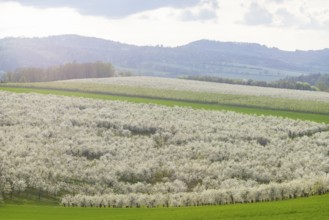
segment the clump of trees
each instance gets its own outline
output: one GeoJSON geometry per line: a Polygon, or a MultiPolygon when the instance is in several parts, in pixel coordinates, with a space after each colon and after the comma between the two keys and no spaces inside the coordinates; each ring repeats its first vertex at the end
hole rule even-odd
{"type": "Polygon", "coordinates": [[[1,76],[1,82],[41,82],[52,81],[73,79],[88,78],[100,78],[111,77],[115,76],[115,70],[112,64],[108,63],[101,62],[85,63],[76,63],[75,62],[47,68],[37,68],[33,67],[29,68],[20,68],[6,73],[1,76]]]}
{"type": "MultiPolygon", "coordinates": [[[[323,91],[329,91],[329,74],[323,74],[317,73],[319,74],[308,74],[295,77],[289,77],[285,79],[282,80],[282,81],[285,81],[289,83],[294,83],[301,82],[306,83],[310,85],[315,86],[318,90],[323,91]]],[[[278,81],[280,82],[281,80],[280,80],[278,81]]]]}
{"type": "Polygon", "coordinates": [[[321,79],[314,82],[306,79],[310,79],[313,77],[317,78],[319,75],[312,75],[296,77],[291,77],[272,82],[260,81],[249,79],[248,80],[242,79],[238,79],[224,78],[213,76],[193,76],[181,77],[185,79],[202,81],[213,82],[242,85],[257,86],[263,87],[280,88],[300,90],[319,91],[317,90],[324,91],[328,91],[329,87],[329,75],[323,75],[319,74],[321,79]],[[323,80],[324,77],[327,80],[323,80]]]}

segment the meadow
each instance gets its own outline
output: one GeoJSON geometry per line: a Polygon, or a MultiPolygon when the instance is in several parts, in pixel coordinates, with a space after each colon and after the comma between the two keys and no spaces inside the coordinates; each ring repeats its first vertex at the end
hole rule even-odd
{"type": "Polygon", "coordinates": [[[144,208],[138,209],[88,208],[65,208],[56,206],[24,205],[6,204],[8,205],[0,205],[0,219],[13,220],[23,219],[26,220],[42,220],[47,219],[52,220],[56,220],[60,219],[65,220],[101,220],[105,219],[128,220],[132,220],[141,219],[146,220],[161,219],[165,220],[169,219],[182,220],[200,220],[235,219],[277,219],[281,220],[292,219],[308,220],[317,219],[329,219],[329,195],[314,196],[313,197],[271,202],[247,204],[240,204],[220,206],[187,207],[181,208],[158,208],[148,209],[144,208]]]}
{"type": "Polygon", "coordinates": [[[254,96],[262,96],[278,98],[286,98],[304,100],[313,100],[324,101],[329,102],[329,94],[324,92],[305,91],[299,90],[284,89],[264,87],[254,86],[238,85],[221,83],[190,80],[169,78],[150,77],[142,76],[137,76],[135,77],[119,77],[105,78],[83,79],[77,79],[61,81],[58,81],[58,83],[94,83],[103,85],[118,86],[125,86],[145,88],[151,88],[168,90],[183,91],[188,91],[212,93],[223,94],[247,95],[254,96]]]}
{"type": "Polygon", "coordinates": [[[322,114],[329,115],[329,93],[310,91],[301,91],[284,89],[266,88],[250,86],[233,85],[217,83],[205,82],[177,79],[160,79],[149,77],[115,77],[113,78],[72,80],[52,82],[34,83],[16,83],[4,84],[4,86],[11,86],[32,88],[55,89],[68,91],[87,92],[110,95],[135,97],[140,98],[189,102],[201,104],[212,104],[229,106],[234,107],[243,107],[272,110],[290,111],[304,113],[322,114]]]}
{"type": "MultiPolygon", "coordinates": [[[[317,109],[318,113],[303,112],[298,109],[298,111],[279,109],[276,110],[267,106],[263,107],[251,106],[214,103],[209,103],[200,101],[186,100],[180,100],[176,98],[168,99],[158,98],[150,96],[145,98],[145,92],[143,96],[134,95],[130,95],[123,93],[111,93],[97,92],[97,85],[93,86],[93,90],[83,89],[75,90],[77,89],[72,90],[67,88],[52,88],[38,87],[34,84],[29,88],[23,87],[31,85],[22,84],[16,85],[16,84],[11,87],[10,85],[0,86],[0,90],[5,91],[19,93],[29,93],[50,94],[73,97],[79,97],[103,100],[109,100],[126,101],[136,103],[149,103],[171,107],[175,106],[188,107],[195,109],[201,109],[221,111],[232,111],[245,114],[258,115],[266,115],[287,118],[305,120],[313,121],[321,123],[329,123],[329,117],[327,113],[326,103],[321,103],[317,102],[311,104],[312,109],[317,109]]],[[[303,101],[296,101],[298,106],[304,106],[305,102],[303,101]]],[[[169,93],[163,92],[164,95],[169,93]]],[[[240,95],[238,99],[242,99],[240,95]]]]}

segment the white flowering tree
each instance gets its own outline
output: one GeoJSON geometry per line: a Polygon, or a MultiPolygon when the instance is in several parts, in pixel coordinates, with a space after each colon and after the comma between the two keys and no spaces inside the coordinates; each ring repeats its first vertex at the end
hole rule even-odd
{"type": "Polygon", "coordinates": [[[326,193],[329,189],[329,138],[328,125],[310,122],[272,117],[243,115],[231,112],[218,112],[175,107],[171,108],[147,104],[139,104],[31,94],[15,94],[0,91],[0,191],[2,196],[9,197],[28,190],[36,193],[39,198],[50,195],[62,198],[62,205],[68,206],[97,207],[148,207],[191,206],[277,200],[326,193]]]}

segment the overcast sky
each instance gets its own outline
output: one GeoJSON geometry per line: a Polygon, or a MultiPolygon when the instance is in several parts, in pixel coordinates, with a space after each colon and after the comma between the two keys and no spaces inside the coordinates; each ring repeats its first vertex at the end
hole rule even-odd
{"type": "Polygon", "coordinates": [[[74,0],[68,1],[56,0],[0,0],[0,38],[12,36],[28,37],[67,34],[76,34],[103,38],[138,45],[156,45],[175,46],[185,44],[195,40],[206,39],[223,41],[254,42],[286,50],[292,50],[299,49],[304,50],[329,48],[329,0],[92,0],[74,0]]]}

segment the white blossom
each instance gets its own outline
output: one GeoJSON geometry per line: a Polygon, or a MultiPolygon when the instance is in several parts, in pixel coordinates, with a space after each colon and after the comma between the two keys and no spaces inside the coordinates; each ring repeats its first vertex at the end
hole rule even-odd
{"type": "Polygon", "coordinates": [[[245,115],[231,112],[210,111],[176,107],[171,108],[162,106],[55,96],[51,95],[19,94],[0,92],[0,195],[8,196],[33,188],[41,198],[46,192],[56,196],[66,194],[62,199],[62,204],[66,206],[125,207],[191,206],[277,200],[324,193],[329,191],[329,138],[328,125],[311,122],[264,116],[245,115]]]}

